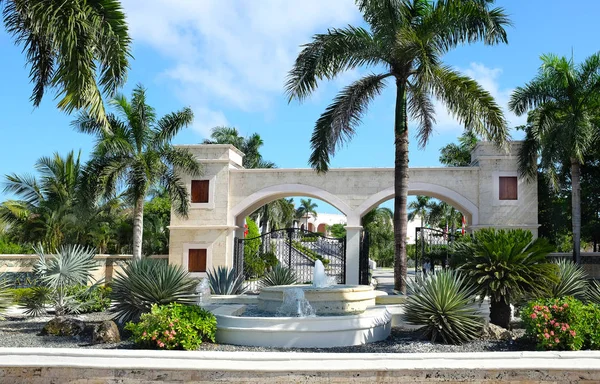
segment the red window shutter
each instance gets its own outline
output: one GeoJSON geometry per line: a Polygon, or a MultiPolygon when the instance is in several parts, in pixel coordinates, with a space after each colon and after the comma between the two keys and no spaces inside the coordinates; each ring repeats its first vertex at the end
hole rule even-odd
{"type": "Polygon", "coordinates": [[[518,200],[518,187],[517,189],[518,182],[517,177],[499,177],[499,200],[518,200]]]}
{"type": "Polygon", "coordinates": [[[191,189],[191,203],[209,203],[209,180],[192,180],[191,189]]]}
{"type": "Polygon", "coordinates": [[[206,272],[207,250],[205,249],[190,249],[188,252],[188,272],[206,272]]]}

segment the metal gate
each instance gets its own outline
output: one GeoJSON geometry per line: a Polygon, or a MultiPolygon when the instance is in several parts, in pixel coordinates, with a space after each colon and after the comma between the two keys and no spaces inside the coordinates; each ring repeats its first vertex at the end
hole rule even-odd
{"type": "Polygon", "coordinates": [[[331,238],[318,233],[312,232],[297,228],[289,228],[270,232],[254,238],[236,238],[234,250],[234,268],[243,273],[246,279],[259,279],[269,267],[277,263],[294,271],[299,282],[304,283],[312,281],[315,261],[320,259],[325,267],[326,274],[335,278],[338,284],[344,284],[346,280],[345,272],[346,266],[346,238],[331,238]]]}
{"type": "Polygon", "coordinates": [[[417,227],[415,231],[415,272],[418,276],[421,273],[426,274],[430,272],[435,272],[435,265],[440,266],[444,268],[448,267],[451,255],[451,244],[456,239],[456,235],[451,234],[441,230],[423,227],[417,227]]]}
{"type": "Polygon", "coordinates": [[[366,231],[362,231],[361,235],[361,239],[359,253],[359,285],[370,285],[369,262],[369,248],[370,242],[369,233],[366,231]]]}

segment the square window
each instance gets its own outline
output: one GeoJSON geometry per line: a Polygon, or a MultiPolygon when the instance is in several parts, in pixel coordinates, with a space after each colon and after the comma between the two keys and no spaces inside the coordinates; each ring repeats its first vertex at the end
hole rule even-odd
{"type": "Polygon", "coordinates": [[[499,177],[499,200],[518,200],[518,181],[516,176],[512,176],[508,177],[499,177]]]}
{"type": "Polygon", "coordinates": [[[191,203],[209,203],[209,180],[192,180],[191,185],[191,203]]]}
{"type": "Polygon", "coordinates": [[[188,254],[188,272],[206,272],[207,253],[207,249],[189,249],[188,254]]]}

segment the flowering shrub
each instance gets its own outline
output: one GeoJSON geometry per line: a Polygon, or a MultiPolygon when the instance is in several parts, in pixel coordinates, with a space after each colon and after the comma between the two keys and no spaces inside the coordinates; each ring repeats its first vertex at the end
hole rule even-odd
{"type": "Polygon", "coordinates": [[[195,305],[184,305],[176,303],[159,306],[155,304],[151,307],[151,312],[142,315],[138,323],[130,322],[124,328],[132,332],[132,340],[137,344],[144,347],[166,349],[175,349],[196,350],[203,341],[215,341],[216,325],[216,319],[213,314],[195,305]]]}
{"type": "Polygon", "coordinates": [[[594,307],[589,308],[580,301],[571,297],[567,297],[559,299],[537,300],[529,303],[525,310],[521,314],[526,327],[526,334],[537,342],[537,349],[550,350],[580,350],[586,343],[586,335],[589,334],[589,327],[586,323],[585,319],[588,311],[594,307]]]}

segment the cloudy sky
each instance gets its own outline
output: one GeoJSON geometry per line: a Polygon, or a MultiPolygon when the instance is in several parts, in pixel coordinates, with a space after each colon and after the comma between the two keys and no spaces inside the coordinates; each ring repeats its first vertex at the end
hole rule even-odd
{"type": "MultiPolygon", "coordinates": [[[[195,124],[175,139],[175,143],[197,143],[202,141],[216,125],[236,126],[243,134],[259,133],[265,142],[264,157],[282,167],[306,168],[310,151],[309,140],[316,119],[341,88],[370,70],[364,69],[347,73],[332,81],[322,83],[313,97],[303,103],[288,103],[283,92],[285,77],[302,45],[310,41],[312,35],[334,27],[364,24],[352,0],[309,0],[295,1],[273,0],[123,0],[134,42],[132,67],[123,93],[127,94],[139,82],[147,87],[151,102],[160,115],[189,105],[195,113],[195,124]]],[[[600,2],[593,0],[531,0],[525,1],[499,0],[497,5],[505,7],[513,22],[509,32],[509,46],[486,47],[480,44],[457,49],[445,57],[446,62],[479,81],[505,107],[513,88],[526,82],[535,75],[541,54],[551,52],[561,55],[572,55],[579,61],[600,48],[597,43],[598,29],[596,17],[600,8],[600,2]]],[[[31,89],[23,55],[0,28],[0,70],[2,81],[0,88],[0,174],[33,172],[33,163],[41,156],[81,149],[85,159],[93,143],[89,136],[73,132],[69,122],[74,118],[56,110],[54,101],[49,96],[40,108],[34,109],[29,101],[31,89]]],[[[371,106],[354,140],[336,154],[331,164],[335,167],[393,167],[393,124],[394,90],[390,87],[371,106]]],[[[439,148],[460,136],[461,128],[447,113],[442,104],[437,103],[437,123],[434,136],[425,150],[418,150],[414,139],[411,144],[411,166],[438,166],[439,148]]],[[[507,113],[511,126],[521,124],[523,119],[507,113]]]]}

